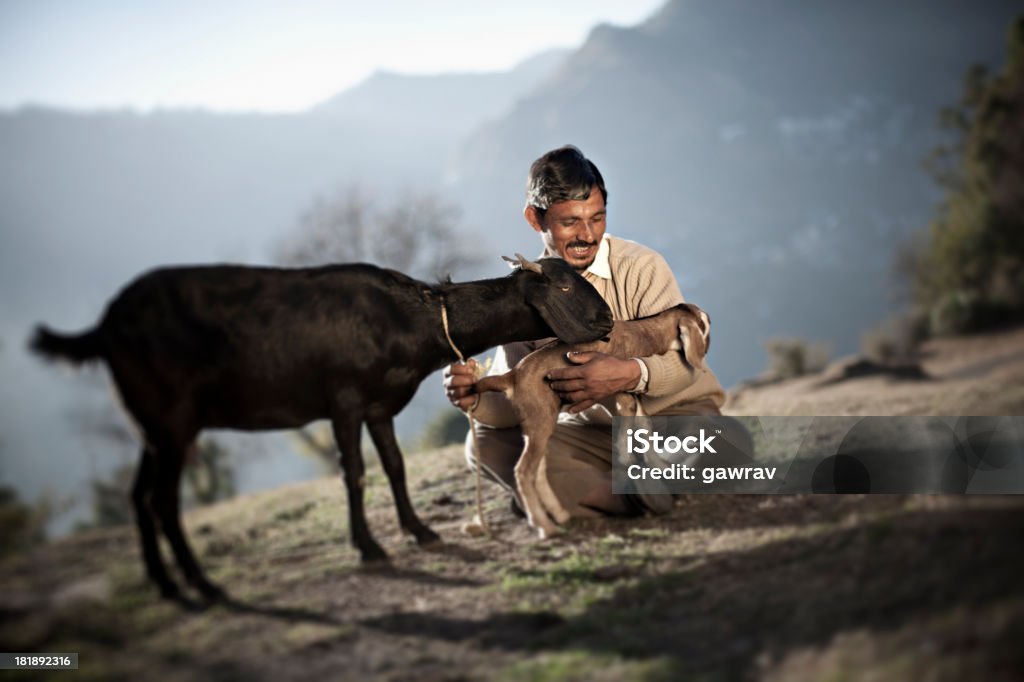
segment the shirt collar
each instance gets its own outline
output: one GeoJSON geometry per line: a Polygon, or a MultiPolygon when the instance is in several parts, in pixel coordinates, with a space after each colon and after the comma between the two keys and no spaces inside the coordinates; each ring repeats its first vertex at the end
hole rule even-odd
{"type": "Polygon", "coordinates": [[[585,271],[595,275],[600,278],[607,280],[612,278],[609,259],[609,247],[608,236],[604,235],[599,246],[598,251],[593,262],[585,271]]]}

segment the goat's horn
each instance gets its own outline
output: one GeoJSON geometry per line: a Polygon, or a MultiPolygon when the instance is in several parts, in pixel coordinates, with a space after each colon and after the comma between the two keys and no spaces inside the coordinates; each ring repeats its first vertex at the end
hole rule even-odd
{"type": "Polygon", "coordinates": [[[538,263],[530,261],[517,252],[516,255],[522,268],[539,274],[543,274],[542,267],[538,263]]]}

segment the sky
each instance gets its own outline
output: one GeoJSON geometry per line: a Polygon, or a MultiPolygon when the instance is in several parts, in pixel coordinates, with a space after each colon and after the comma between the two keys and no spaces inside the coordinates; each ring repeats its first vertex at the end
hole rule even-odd
{"type": "Polygon", "coordinates": [[[548,47],[578,47],[596,24],[634,25],[661,7],[663,0],[521,0],[514,2],[458,0],[290,0],[145,0],[0,0],[0,110],[36,105],[78,109],[111,109],[200,108],[225,111],[293,112],[305,109],[363,80],[377,69],[413,74],[505,70],[548,47]]]}

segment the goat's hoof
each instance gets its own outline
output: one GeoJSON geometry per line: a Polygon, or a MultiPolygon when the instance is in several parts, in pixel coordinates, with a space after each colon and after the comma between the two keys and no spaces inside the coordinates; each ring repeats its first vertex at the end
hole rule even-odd
{"type": "Polygon", "coordinates": [[[161,598],[170,601],[181,601],[183,597],[181,590],[176,583],[169,581],[161,581],[158,585],[161,598]]]}
{"type": "Polygon", "coordinates": [[[373,565],[386,564],[389,560],[387,555],[383,549],[380,546],[374,545],[361,550],[361,563],[364,565],[373,565]]]}
{"type": "Polygon", "coordinates": [[[218,586],[208,582],[204,582],[196,585],[196,587],[203,599],[207,604],[226,603],[230,600],[227,592],[218,586]]]}
{"type": "Polygon", "coordinates": [[[414,536],[418,545],[422,546],[426,546],[443,543],[440,535],[428,527],[424,526],[422,528],[413,531],[414,536]]]}

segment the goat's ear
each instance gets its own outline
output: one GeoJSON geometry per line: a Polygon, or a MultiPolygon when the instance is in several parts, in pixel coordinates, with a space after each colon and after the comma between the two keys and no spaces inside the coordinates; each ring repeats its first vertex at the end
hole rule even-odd
{"type": "Polygon", "coordinates": [[[534,272],[538,274],[544,274],[542,267],[539,263],[530,261],[520,254],[516,253],[516,259],[511,259],[505,256],[501,256],[509,265],[513,269],[520,268],[526,271],[534,272]]]}
{"type": "Polygon", "coordinates": [[[704,360],[710,345],[710,318],[701,308],[691,304],[685,304],[688,312],[680,318],[678,330],[685,361],[692,367],[699,370],[705,369],[704,360]]]}

